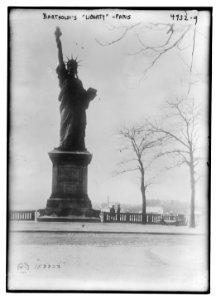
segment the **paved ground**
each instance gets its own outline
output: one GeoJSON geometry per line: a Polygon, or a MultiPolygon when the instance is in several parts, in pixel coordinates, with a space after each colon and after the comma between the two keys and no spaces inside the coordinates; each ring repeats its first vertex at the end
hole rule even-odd
{"type": "Polygon", "coordinates": [[[188,228],[188,226],[163,225],[149,225],[121,223],[99,223],[65,222],[44,222],[22,221],[12,221],[10,224],[10,231],[36,231],[40,232],[43,231],[66,232],[105,232],[134,233],[139,233],[172,234],[205,234],[205,227],[201,226],[194,228],[188,228]]]}
{"type": "Polygon", "coordinates": [[[87,224],[73,223],[63,225],[58,223],[52,224],[26,224],[13,222],[12,231],[10,235],[9,260],[9,288],[14,289],[50,289],[59,290],[63,289],[76,290],[146,290],[161,291],[204,291],[207,286],[207,236],[193,231],[194,235],[180,234],[160,234],[165,231],[169,233],[182,233],[183,230],[192,232],[186,228],[153,225],[149,227],[136,224],[125,224],[124,229],[128,232],[121,233],[123,224],[87,224]],[[147,234],[137,234],[132,231],[136,231],[147,234]]]}

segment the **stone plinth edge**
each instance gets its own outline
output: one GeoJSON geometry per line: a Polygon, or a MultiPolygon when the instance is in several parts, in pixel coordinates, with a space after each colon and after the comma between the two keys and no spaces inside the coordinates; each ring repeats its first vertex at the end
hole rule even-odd
{"type": "Polygon", "coordinates": [[[91,162],[92,158],[92,154],[86,151],[87,152],[71,151],[67,151],[53,150],[48,153],[51,160],[54,165],[59,165],[70,164],[75,165],[86,166],[91,162]]]}

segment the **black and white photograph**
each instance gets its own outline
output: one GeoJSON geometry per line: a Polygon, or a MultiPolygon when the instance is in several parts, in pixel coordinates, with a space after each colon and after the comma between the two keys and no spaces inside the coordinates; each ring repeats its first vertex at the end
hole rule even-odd
{"type": "Polygon", "coordinates": [[[211,123],[212,7],[206,7],[153,7],[18,7],[8,7],[8,154],[7,233],[8,238],[7,257],[7,291],[47,291],[122,292],[209,293],[210,279],[210,165],[211,123]]]}

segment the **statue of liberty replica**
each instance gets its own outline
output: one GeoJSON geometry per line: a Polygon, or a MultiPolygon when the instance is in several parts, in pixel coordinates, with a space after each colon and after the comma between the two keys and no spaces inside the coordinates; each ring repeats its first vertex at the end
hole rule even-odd
{"type": "Polygon", "coordinates": [[[59,150],[70,151],[85,151],[85,141],[86,115],[86,110],[89,106],[89,102],[95,98],[96,94],[96,90],[91,88],[86,91],[83,87],[82,83],[78,77],[78,62],[74,59],[68,59],[66,65],[63,59],[62,46],[60,38],[61,32],[58,26],[55,33],[58,52],[59,65],[57,68],[57,72],[59,80],[59,83],[61,90],[58,98],[60,102],[60,112],[61,116],[60,133],[60,143],[59,150]]]}
{"type": "Polygon", "coordinates": [[[99,211],[93,210],[90,200],[87,193],[88,165],[93,157],[87,150],[85,144],[86,114],[89,104],[96,96],[96,90],[92,88],[85,90],[80,79],[78,77],[78,63],[76,59],[70,58],[65,63],[63,57],[62,44],[60,38],[62,34],[59,27],[57,27],[55,33],[56,42],[58,51],[58,56],[59,64],[56,70],[59,80],[60,92],[58,98],[60,102],[60,115],[61,119],[60,126],[60,145],[48,154],[53,164],[52,179],[52,192],[50,197],[47,202],[46,209],[41,211],[38,221],[99,221],[99,211]]]}

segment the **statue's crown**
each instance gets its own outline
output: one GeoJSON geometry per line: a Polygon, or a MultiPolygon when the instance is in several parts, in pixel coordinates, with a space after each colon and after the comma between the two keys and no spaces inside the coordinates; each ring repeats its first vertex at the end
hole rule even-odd
{"type": "Polygon", "coordinates": [[[77,61],[77,57],[74,59],[71,55],[71,59],[70,60],[67,56],[67,62],[66,63],[67,67],[69,67],[78,68],[79,64],[78,59],[77,61]]]}

